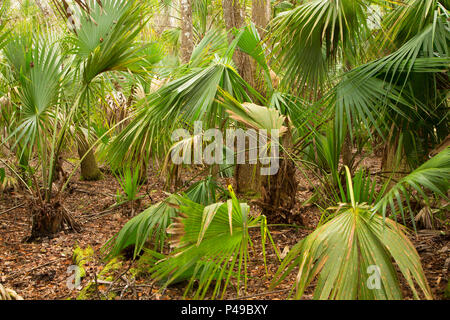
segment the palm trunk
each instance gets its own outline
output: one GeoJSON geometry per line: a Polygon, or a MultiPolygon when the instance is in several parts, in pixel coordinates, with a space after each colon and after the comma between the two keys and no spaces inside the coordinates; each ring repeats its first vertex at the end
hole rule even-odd
{"type": "MultiPolygon", "coordinates": [[[[258,165],[246,164],[237,164],[235,168],[236,190],[239,193],[256,195],[260,193],[261,187],[261,180],[260,171],[258,165]]],[[[233,41],[234,38],[230,30],[234,28],[240,28],[243,24],[242,8],[239,0],[231,0],[229,1],[222,1],[223,13],[226,27],[229,31],[228,34],[229,42],[233,41]]],[[[255,76],[255,68],[249,56],[244,53],[237,48],[236,49],[233,56],[233,60],[240,74],[244,80],[252,86],[255,87],[254,74],[255,76]]]]}
{"type": "Polygon", "coordinates": [[[254,0],[252,6],[252,21],[258,29],[259,34],[262,39],[265,37],[266,32],[266,28],[270,20],[271,16],[271,0],[254,0]]]}
{"type": "Polygon", "coordinates": [[[348,167],[351,173],[352,171],[353,173],[353,145],[349,132],[347,131],[343,144],[342,149],[342,159],[343,165],[348,167]]]}
{"type": "Polygon", "coordinates": [[[58,201],[53,201],[47,202],[45,201],[40,204],[32,203],[30,206],[32,209],[31,223],[32,221],[31,236],[25,239],[28,242],[44,237],[52,236],[63,230],[65,224],[71,229],[77,232],[81,231],[81,227],[75,220],[71,214],[67,211],[64,208],[58,201]]]}
{"type": "Polygon", "coordinates": [[[101,172],[98,167],[95,157],[93,149],[89,150],[89,145],[86,139],[82,133],[78,140],[78,154],[81,160],[82,158],[81,165],[81,179],[88,181],[100,180],[102,176],[101,172]]]}
{"type": "MultiPolygon", "coordinates": [[[[280,152],[280,161],[278,173],[262,180],[262,201],[261,205],[263,209],[262,213],[266,216],[271,223],[284,222],[291,223],[291,211],[294,207],[296,201],[297,183],[295,175],[296,171],[295,164],[286,152],[280,152]]],[[[289,132],[282,138],[283,149],[290,150],[292,138],[289,132]]]]}

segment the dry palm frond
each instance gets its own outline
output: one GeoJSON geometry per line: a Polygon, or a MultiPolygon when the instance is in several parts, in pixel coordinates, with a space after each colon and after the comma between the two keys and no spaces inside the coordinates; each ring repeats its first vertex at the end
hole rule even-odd
{"type": "Polygon", "coordinates": [[[21,296],[17,294],[14,290],[3,287],[2,283],[1,285],[0,283],[0,300],[24,300],[21,296]]]}

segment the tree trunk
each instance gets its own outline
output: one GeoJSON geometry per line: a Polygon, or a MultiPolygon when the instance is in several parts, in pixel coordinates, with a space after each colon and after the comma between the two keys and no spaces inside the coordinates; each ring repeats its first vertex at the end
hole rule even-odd
{"type": "MultiPolygon", "coordinates": [[[[249,194],[259,194],[261,187],[261,178],[258,165],[246,164],[236,164],[235,170],[236,190],[238,193],[249,194]]],[[[238,28],[242,27],[244,19],[241,13],[243,9],[239,0],[226,0],[222,2],[225,24],[228,31],[228,38],[229,42],[233,41],[234,37],[231,31],[234,28],[238,28]]],[[[233,56],[233,60],[239,73],[244,80],[251,85],[254,86],[254,66],[249,56],[244,53],[237,48],[236,49],[233,56]]]]}
{"type": "Polygon", "coordinates": [[[88,181],[100,180],[102,176],[101,172],[98,167],[95,157],[93,149],[88,152],[86,156],[85,155],[89,149],[89,145],[86,139],[82,133],[78,136],[78,154],[81,160],[84,156],[84,158],[81,162],[81,179],[88,181]]]}
{"type": "MultiPolygon", "coordinates": [[[[271,0],[254,0],[252,6],[252,21],[255,25],[261,39],[262,41],[266,35],[266,29],[271,17],[271,0]]],[[[251,59],[251,66],[250,66],[252,75],[250,80],[244,79],[253,86],[262,96],[266,97],[267,89],[264,82],[263,69],[258,66],[257,62],[251,59]]],[[[274,74],[273,70],[270,72],[274,74]]]]}
{"type": "Polygon", "coordinates": [[[258,32],[262,40],[266,34],[266,28],[270,20],[271,16],[271,0],[254,0],[252,6],[252,22],[256,25],[258,32]]]}
{"type": "Polygon", "coordinates": [[[180,53],[181,59],[184,64],[188,63],[192,54],[193,48],[193,35],[192,12],[192,0],[180,0],[181,22],[181,42],[180,53]]]}
{"type": "Polygon", "coordinates": [[[353,165],[354,161],[353,160],[353,144],[350,135],[351,134],[347,131],[346,135],[343,142],[342,151],[342,159],[343,165],[348,167],[351,173],[353,173],[353,165]]]}
{"type": "MultiPolygon", "coordinates": [[[[229,42],[233,42],[234,36],[230,31],[234,28],[241,28],[243,24],[244,20],[242,15],[243,7],[239,0],[223,0],[222,4],[225,24],[228,31],[228,38],[229,42]]],[[[241,51],[237,47],[233,56],[233,60],[241,77],[251,85],[252,85],[253,81],[253,74],[251,66],[251,62],[250,57],[241,51]]]]}
{"type": "MultiPolygon", "coordinates": [[[[262,202],[261,206],[263,210],[262,212],[267,218],[270,223],[293,223],[292,218],[291,211],[294,207],[296,201],[297,185],[295,174],[296,173],[295,164],[285,152],[281,151],[279,169],[276,174],[262,180],[262,202]]],[[[289,150],[292,146],[292,138],[289,132],[283,137],[282,141],[283,149],[289,150]]]]}
{"type": "MultiPolygon", "coordinates": [[[[260,173],[261,165],[259,160],[257,164],[244,163],[246,164],[236,164],[235,168],[236,190],[239,193],[244,194],[248,196],[259,196],[261,191],[261,187],[262,177],[260,173]]],[[[250,160],[249,153],[250,152],[246,151],[246,162],[250,160]]]]}

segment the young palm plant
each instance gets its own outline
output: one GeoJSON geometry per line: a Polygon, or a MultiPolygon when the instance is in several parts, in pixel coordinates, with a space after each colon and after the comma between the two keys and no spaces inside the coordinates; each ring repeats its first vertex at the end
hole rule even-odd
{"type": "MultiPolygon", "coordinates": [[[[174,204],[179,204],[175,195],[169,195],[166,199],[156,204],[151,206],[135,217],[128,221],[122,229],[105,244],[102,250],[106,255],[106,261],[121,254],[127,248],[133,246],[134,248],[133,259],[135,259],[141,252],[145,244],[153,244],[153,249],[162,251],[168,236],[166,230],[171,223],[173,218],[178,215],[178,211],[174,208],[174,204]]],[[[219,190],[223,195],[224,191],[211,176],[195,183],[186,190],[184,194],[192,201],[206,206],[216,202],[217,196],[216,194],[219,190]]]]}
{"type": "Polygon", "coordinates": [[[44,235],[54,234],[63,227],[64,222],[74,229],[80,228],[58,200],[54,198],[54,183],[57,177],[60,153],[70,119],[70,109],[64,108],[61,88],[62,78],[64,71],[62,67],[62,56],[55,39],[42,36],[37,36],[33,38],[16,35],[11,40],[5,49],[5,54],[18,85],[17,124],[16,129],[10,134],[9,139],[14,139],[13,149],[18,153],[18,158],[29,157],[37,153],[40,161],[37,167],[27,166],[27,173],[31,179],[32,203],[32,227],[30,239],[44,235]]]}
{"type": "Polygon", "coordinates": [[[224,52],[222,45],[217,43],[217,37],[208,37],[195,48],[188,68],[183,72],[179,71],[176,79],[171,81],[155,92],[147,96],[138,106],[134,118],[125,129],[114,138],[108,148],[109,161],[116,167],[128,163],[145,162],[152,157],[164,157],[172,144],[171,135],[175,129],[193,127],[195,121],[204,121],[203,129],[216,127],[224,131],[227,119],[225,109],[216,100],[219,93],[219,88],[228,92],[239,101],[252,101],[247,91],[260,98],[258,93],[243,80],[233,67],[231,57],[235,47],[236,43],[224,52]],[[204,50],[213,45],[219,45],[219,52],[213,49],[204,50]],[[201,65],[195,65],[202,60],[201,65]]]}
{"type": "Polygon", "coordinates": [[[404,213],[403,200],[409,202],[412,192],[406,188],[410,186],[425,198],[424,189],[428,189],[445,198],[449,188],[450,148],[441,153],[401,180],[383,196],[386,185],[376,198],[374,194],[374,183],[368,183],[363,174],[359,173],[353,181],[357,181],[357,188],[354,189],[349,170],[346,167],[348,191],[347,197],[342,197],[351,203],[343,203],[335,208],[336,212],[330,220],[317,228],[314,232],[294,246],[282,263],[272,284],[274,286],[281,282],[296,267],[300,267],[294,287],[296,298],[301,298],[308,287],[317,276],[318,280],[314,293],[314,299],[403,299],[398,273],[400,272],[417,300],[422,297],[429,299],[433,298],[422,268],[419,255],[406,235],[406,228],[386,216],[386,207],[390,205],[394,218],[396,212],[404,213]],[[394,206],[396,201],[398,210],[394,206]]]}
{"type": "MultiPolygon", "coordinates": [[[[163,287],[184,280],[190,280],[185,290],[185,296],[192,292],[195,299],[202,299],[209,293],[212,299],[223,296],[232,279],[235,284],[238,296],[242,286],[245,291],[248,279],[248,263],[250,259],[250,249],[253,245],[249,231],[252,227],[260,229],[263,243],[263,253],[265,262],[265,249],[264,244],[269,236],[265,216],[261,215],[255,218],[249,215],[249,206],[245,203],[240,203],[229,186],[231,198],[226,203],[220,202],[205,206],[194,202],[183,196],[177,196],[179,204],[176,206],[180,213],[168,230],[171,235],[170,243],[176,249],[167,256],[154,254],[155,262],[148,271],[154,279],[163,281],[163,287]]],[[[152,251],[147,253],[152,255],[152,251]]]]}
{"type": "MultiPolygon", "coordinates": [[[[117,1],[111,0],[77,2],[79,15],[78,22],[72,29],[72,34],[69,38],[74,56],[74,76],[81,93],[80,100],[80,106],[77,110],[75,122],[79,124],[75,126],[75,133],[80,137],[84,137],[83,133],[77,129],[82,125],[88,128],[88,138],[91,133],[91,117],[95,110],[92,105],[95,97],[100,96],[102,100],[104,92],[100,89],[100,81],[102,76],[107,73],[116,72],[130,73],[134,75],[147,75],[153,65],[154,51],[156,47],[141,45],[136,40],[139,33],[146,24],[146,20],[142,21],[148,9],[145,4],[140,4],[136,1],[117,1]],[[149,53],[148,48],[153,48],[149,53]]],[[[86,142],[90,139],[80,139],[78,147],[81,164],[82,179],[91,180],[97,180],[101,177],[91,145],[86,142]]]]}

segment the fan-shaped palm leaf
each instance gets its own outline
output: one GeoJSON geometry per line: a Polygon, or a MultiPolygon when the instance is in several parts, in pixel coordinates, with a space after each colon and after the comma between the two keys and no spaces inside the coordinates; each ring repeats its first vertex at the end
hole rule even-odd
{"type": "Polygon", "coordinates": [[[81,15],[80,18],[79,28],[75,29],[75,35],[73,39],[77,56],[80,58],[83,65],[83,81],[87,85],[97,76],[103,72],[112,71],[126,71],[130,70],[136,73],[148,72],[139,61],[145,58],[144,52],[139,52],[143,49],[135,43],[135,38],[146,23],[141,21],[147,9],[146,5],[136,1],[114,0],[105,0],[100,3],[94,0],[90,0],[87,6],[89,10],[80,10],[81,15]]]}
{"type": "Polygon", "coordinates": [[[236,280],[238,292],[242,284],[242,277],[245,288],[247,281],[247,266],[249,258],[249,248],[252,244],[248,229],[260,226],[265,240],[267,230],[264,216],[253,218],[249,216],[249,206],[239,202],[230,188],[231,199],[224,203],[217,203],[206,206],[195,203],[184,197],[179,197],[181,217],[168,229],[173,236],[170,242],[178,248],[165,258],[157,262],[150,270],[153,278],[165,281],[165,286],[185,278],[190,274],[190,281],[186,290],[185,295],[192,291],[196,292],[194,298],[204,298],[215,280],[212,293],[212,298],[217,297],[222,289],[222,297],[232,277],[236,280]],[[195,281],[199,285],[195,288],[193,286],[195,281]]]}
{"type": "Polygon", "coordinates": [[[342,0],[338,1],[328,0],[316,0],[314,1],[306,1],[294,9],[280,13],[272,22],[272,38],[275,44],[274,53],[280,64],[285,67],[285,73],[284,82],[288,85],[295,85],[302,90],[306,84],[316,89],[327,77],[328,68],[336,64],[339,51],[345,56],[346,61],[353,61],[360,53],[355,51],[361,49],[360,43],[365,37],[367,17],[365,11],[368,3],[358,0],[342,0]]]}
{"type": "Polygon", "coordinates": [[[150,156],[158,154],[166,154],[167,148],[172,144],[170,138],[173,131],[181,127],[192,126],[195,121],[204,121],[204,126],[221,128],[224,124],[225,112],[221,105],[216,100],[218,93],[218,88],[222,88],[240,101],[252,101],[246,91],[247,90],[255,96],[259,96],[236,72],[232,66],[230,57],[216,58],[207,68],[195,69],[188,74],[178,79],[172,81],[151,95],[139,106],[134,118],[126,128],[114,139],[109,147],[110,162],[119,164],[125,161],[133,161],[137,159],[149,159],[150,156]]]}
{"type": "MultiPolygon", "coordinates": [[[[409,200],[411,197],[411,191],[415,190],[422,199],[429,201],[424,189],[434,192],[437,195],[447,199],[447,193],[450,187],[450,146],[423,164],[418,168],[397,182],[381,199],[374,207],[373,211],[380,212],[384,218],[387,214],[387,209],[390,207],[394,216],[399,210],[404,220],[405,220],[404,204],[405,200],[412,216],[412,212],[409,200]]],[[[414,217],[410,216],[413,223],[414,223],[414,217]]]]}
{"type": "Polygon", "coordinates": [[[417,284],[425,299],[432,299],[432,295],[421,265],[419,256],[413,245],[408,239],[402,226],[389,219],[384,219],[381,215],[372,212],[370,206],[356,203],[349,172],[347,167],[347,175],[350,187],[351,205],[342,204],[338,209],[337,216],[325,224],[321,226],[291,249],[278,271],[272,286],[274,286],[284,279],[295,267],[299,268],[295,286],[296,292],[295,297],[299,298],[304,294],[305,290],[318,275],[318,281],[314,293],[314,299],[402,299],[402,294],[396,269],[393,264],[394,260],[416,299],[421,298],[415,284],[417,284]]]}
{"type": "Polygon", "coordinates": [[[11,135],[15,137],[17,143],[21,142],[27,148],[35,147],[38,141],[40,148],[46,149],[47,142],[45,140],[57,117],[55,105],[60,89],[62,58],[56,43],[48,39],[42,37],[38,37],[30,41],[19,36],[13,37],[5,49],[5,55],[15,71],[16,77],[20,84],[19,91],[19,95],[21,103],[20,116],[20,123],[16,129],[11,135]]]}
{"type": "Polygon", "coordinates": [[[166,229],[171,222],[171,219],[178,215],[173,205],[179,203],[173,195],[163,201],[151,206],[127,222],[122,229],[103,246],[102,251],[106,253],[106,259],[111,259],[121,254],[123,250],[130,246],[134,246],[134,258],[140,253],[147,241],[152,241],[155,249],[163,250],[162,249],[167,238],[166,229]]]}

